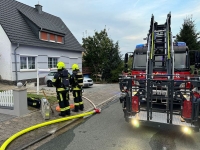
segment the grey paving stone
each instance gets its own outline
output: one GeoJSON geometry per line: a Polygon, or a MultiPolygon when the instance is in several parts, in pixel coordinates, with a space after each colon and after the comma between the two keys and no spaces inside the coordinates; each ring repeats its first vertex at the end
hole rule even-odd
{"type": "MultiPolygon", "coordinates": [[[[40,111],[36,111],[34,112],[29,114],[21,117],[12,116],[3,114],[0,114],[0,135],[1,133],[0,140],[0,145],[8,138],[14,134],[24,129],[43,122],[52,120],[60,118],[62,118],[58,116],[58,112],[55,111],[55,114],[51,116],[50,120],[44,120],[42,116],[40,111]]],[[[111,97],[115,95],[120,93],[118,84],[101,84],[97,85],[92,86],[94,87],[89,88],[85,88],[84,91],[83,96],[88,98],[89,99],[96,105],[100,104],[101,103],[111,97]]],[[[59,123],[53,124],[48,126],[37,129],[30,132],[19,137],[10,144],[7,149],[10,150],[17,148],[15,147],[20,147],[20,145],[26,144],[30,142],[35,139],[36,139],[45,134],[56,128],[62,127],[63,126],[67,124],[69,122],[61,122],[59,123]]],[[[93,108],[93,105],[85,99],[83,98],[84,105],[85,109],[85,111],[89,109],[93,108]]],[[[54,94],[55,96],[55,88],[50,88],[45,86],[41,86],[40,89],[44,89],[49,91],[51,92],[46,94],[54,94]]],[[[72,96],[69,102],[74,104],[72,96]]],[[[36,91],[36,87],[31,89],[32,92],[36,91]]],[[[72,112],[71,116],[72,115],[75,115],[79,113],[76,113],[72,112]]],[[[53,105],[55,106],[52,106],[54,110],[57,105],[53,105]]],[[[6,89],[5,86],[4,89],[6,89]]]]}

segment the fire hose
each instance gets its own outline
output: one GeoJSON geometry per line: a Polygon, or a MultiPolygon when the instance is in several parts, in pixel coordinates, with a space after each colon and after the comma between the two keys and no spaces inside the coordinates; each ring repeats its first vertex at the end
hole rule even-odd
{"type": "Polygon", "coordinates": [[[38,124],[35,125],[27,128],[16,133],[10,137],[1,145],[0,150],[5,150],[8,145],[14,140],[18,137],[26,133],[36,129],[39,128],[52,124],[55,124],[56,123],[65,121],[74,119],[82,117],[91,115],[96,113],[100,113],[101,111],[101,109],[96,108],[95,104],[92,101],[85,97],[82,98],[85,98],[87,100],[93,105],[94,108],[95,109],[88,112],[83,113],[76,115],[62,118],[53,120],[46,122],[38,124]]]}

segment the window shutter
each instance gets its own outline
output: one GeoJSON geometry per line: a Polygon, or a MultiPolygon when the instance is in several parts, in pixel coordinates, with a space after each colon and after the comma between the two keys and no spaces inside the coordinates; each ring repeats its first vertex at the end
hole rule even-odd
{"type": "Polygon", "coordinates": [[[50,39],[51,41],[55,41],[55,35],[54,34],[50,34],[50,39]]]}
{"type": "Polygon", "coordinates": [[[57,42],[62,43],[63,43],[63,37],[61,36],[57,36],[57,42]]]}
{"type": "Polygon", "coordinates": [[[45,32],[41,32],[41,39],[44,40],[48,40],[47,35],[47,33],[45,32]]]}

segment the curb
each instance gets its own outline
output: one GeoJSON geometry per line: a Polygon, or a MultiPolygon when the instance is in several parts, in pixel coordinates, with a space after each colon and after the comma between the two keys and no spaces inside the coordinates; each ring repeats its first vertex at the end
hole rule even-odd
{"type": "MultiPolygon", "coordinates": [[[[74,119],[70,121],[65,125],[57,129],[51,133],[47,133],[39,138],[33,141],[32,142],[25,145],[21,145],[23,146],[14,150],[23,150],[30,147],[31,146],[32,146],[37,143],[47,138],[63,129],[85,118],[89,118],[87,117],[92,116],[90,115],[86,117],[77,118],[79,119],[74,119]]],[[[117,96],[119,96],[120,92],[119,93],[109,98],[102,102],[97,105],[96,104],[96,108],[105,106],[106,105],[111,102],[115,101],[117,96]]],[[[86,112],[94,110],[94,108],[90,108],[87,110],[82,112],[86,112]]]]}

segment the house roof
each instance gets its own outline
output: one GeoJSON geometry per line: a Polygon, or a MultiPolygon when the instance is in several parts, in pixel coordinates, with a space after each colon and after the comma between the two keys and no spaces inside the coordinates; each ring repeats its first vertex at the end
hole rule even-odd
{"type": "Polygon", "coordinates": [[[14,0],[1,0],[0,3],[0,25],[2,26],[11,42],[12,43],[18,43],[24,45],[36,46],[43,47],[61,49],[67,50],[84,51],[84,50],[80,44],[68,28],[60,18],[50,14],[43,11],[42,12],[41,14],[37,11],[35,7],[32,7],[14,0]],[[55,43],[51,42],[43,41],[38,38],[34,32],[33,27],[32,27],[28,24],[26,19],[28,19],[28,22],[35,25],[34,26],[38,29],[34,31],[37,31],[39,34],[39,30],[44,30],[48,31],[62,35],[64,35],[64,44],[55,43]]]}

